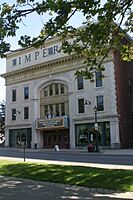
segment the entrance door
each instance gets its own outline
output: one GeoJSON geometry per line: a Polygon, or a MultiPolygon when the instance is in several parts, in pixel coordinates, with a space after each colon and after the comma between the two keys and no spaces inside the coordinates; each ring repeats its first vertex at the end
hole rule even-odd
{"type": "Polygon", "coordinates": [[[54,148],[56,144],[60,147],[58,148],[69,148],[69,131],[67,130],[51,130],[47,132],[45,132],[44,130],[43,135],[44,148],[46,148],[50,149],[54,148]]]}

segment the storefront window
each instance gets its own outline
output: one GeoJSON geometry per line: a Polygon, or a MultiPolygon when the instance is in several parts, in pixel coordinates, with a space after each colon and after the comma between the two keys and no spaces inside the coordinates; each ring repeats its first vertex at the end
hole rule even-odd
{"type": "Polygon", "coordinates": [[[9,147],[23,147],[21,146],[25,144],[27,148],[30,148],[31,146],[31,128],[27,128],[29,129],[15,129],[9,130],[9,147]]]}
{"type": "MultiPolygon", "coordinates": [[[[91,124],[80,124],[75,126],[75,144],[77,147],[80,146],[85,146],[89,143],[95,143],[96,136],[96,132],[94,130],[94,123],[89,123],[91,124]]],[[[110,144],[110,129],[109,122],[101,122],[99,123],[98,124],[98,132],[99,130],[98,137],[98,142],[100,146],[109,146],[110,144]]]]}

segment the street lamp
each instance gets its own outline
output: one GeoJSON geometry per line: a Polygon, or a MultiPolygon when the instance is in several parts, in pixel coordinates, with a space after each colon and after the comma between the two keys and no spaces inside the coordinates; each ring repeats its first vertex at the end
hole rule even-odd
{"type": "Polygon", "coordinates": [[[98,110],[96,106],[94,108],[95,120],[95,124],[94,125],[96,136],[96,152],[99,152],[98,143],[98,129],[97,116],[97,112],[98,110]]]}
{"type": "MultiPolygon", "coordinates": [[[[94,151],[99,152],[98,141],[98,128],[97,117],[97,113],[98,109],[96,105],[93,109],[94,109],[94,117],[95,115],[94,120],[94,128],[96,136],[96,150],[94,151]]],[[[87,100],[85,100],[85,105],[91,105],[91,102],[87,100]]]]}

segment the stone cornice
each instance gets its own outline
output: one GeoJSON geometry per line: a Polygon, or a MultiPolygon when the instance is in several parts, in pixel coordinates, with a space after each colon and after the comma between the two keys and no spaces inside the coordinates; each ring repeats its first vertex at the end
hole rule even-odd
{"type": "MultiPolygon", "coordinates": [[[[98,118],[99,121],[97,122],[102,122],[100,121],[104,119],[106,121],[110,121],[108,120],[114,118],[112,119],[117,118],[120,116],[117,114],[101,114],[103,115],[99,115],[98,118]]],[[[80,116],[78,117],[73,118],[73,120],[75,123],[81,121],[89,121],[87,122],[91,121],[94,121],[94,117],[95,116],[91,117],[83,116],[85,117],[81,116],[83,117],[80,116]]]]}
{"type": "MultiPolygon", "coordinates": [[[[29,67],[22,68],[14,71],[8,72],[4,74],[1,75],[1,77],[5,78],[6,82],[6,85],[9,85],[18,83],[35,79],[50,75],[58,73],[63,73],[72,70],[77,70],[83,68],[81,67],[85,67],[84,62],[84,60],[82,56],[65,56],[65,57],[42,63],[41,64],[33,65],[29,67]]],[[[109,62],[113,60],[112,55],[107,59],[106,59],[104,63],[105,63],[109,62]]]]}
{"type": "MultiPolygon", "coordinates": [[[[62,65],[62,66],[64,65],[68,65],[68,63],[71,63],[75,61],[80,59],[80,60],[82,59],[81,56],[68,56],[66,57],[65,57],[51,61],[52,62],[46,62],[41,64],[35,65],[29,66],[31,67],[26,67],[22,69],[20,69],[10,72],[4,73],[6,74],[1,74],[1,77],[5,78],[7,82],[7,84],[9,84],[8,82],[9,81],[10,82],[10,85],[11,84],[22,81],[22,80],[25,81],[32,79],[34,79],[34,76],[36,77],[36,78],[42,76],[42,73],[37,75],[37,72],[42,72],[42,70],[44,71],[43,75],[43,77],[45,72],[45,75],[49,74],[51,68],[51,72],[55,73],[54,67],[62,65]],[[28,76],[27,78],[23,76],[28,74],[31,74],[31,77],[28,76]],[[15,80],[16,77],[19,77],[19,80],[15,80]],[[48,73],[46,72],[48,69],[48,73]],[[33,77],[33,73],[34,75],[33,77]],[[9,80],[9,78],[10,80],[10,81],[9,80]]],[[[72,70],[73,68],[73,67],[71,68],[72,70]]],[[[70,68],[68,69],[70,70],[70,68]]],[[[58,69],[57,71],[59,71],[58,69]]],[[[62,69],[61,70],[62,72],[62,69]]]]}

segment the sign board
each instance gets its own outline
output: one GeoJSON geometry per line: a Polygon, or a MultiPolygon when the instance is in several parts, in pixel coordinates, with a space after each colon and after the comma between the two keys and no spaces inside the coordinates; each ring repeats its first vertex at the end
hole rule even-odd
{"type": "Polygon", "coordinates": [[[95,123],[95,130],[98,131],[98,123],[95,123]]]}
{"type": "Polygon", "coordinates": [[[48,119],[37,119],[36,122],[36,129],[44,129],[57,128],[61,128],[68,127],[68,118],[65,116],[61,117],[55,117],[48,119]]]}

